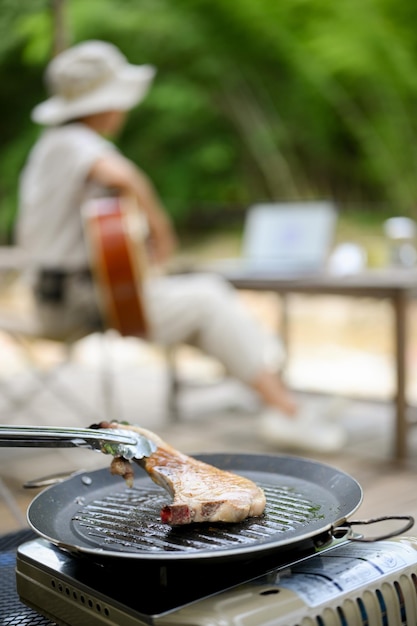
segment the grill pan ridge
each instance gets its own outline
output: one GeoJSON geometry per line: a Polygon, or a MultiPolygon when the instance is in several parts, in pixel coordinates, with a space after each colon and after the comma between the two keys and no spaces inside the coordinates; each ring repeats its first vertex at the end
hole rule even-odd
{"type": "Polygon", "coordinates": [[[194,455],[200,460],[226,470],[241,474],[254,481],[265,490],[267,504],[264,515],[235,524],[195,524],[171,528],[160,521],[160,510],[169,500],[169,495],[138,468],[133,488],[127,488],[122,478],[113,476],[107,468],[75,476],[38,494],[28,508],[28,522],[38,534],[57,545],[73,552],[123,558],[172,560],[239,557],[287,547],[321,535],[344,522],[358,507],[362,500],[362,489],[352,477],[332,467],[317,462],[291,456],[240,454],[218,454],[214,455],[194,455]]]}
{"type": "Polygon", "coordinates": [[[94,501],[82,508],[73,517],[75,531],[88,542],[111,545],[116,549],[125,550],[156,549],[177,551],[222,548],[232,545],[247,545],[257,541],[268,539],[280,533],[292,531],[316,517],[320,520],[320,509],[296,492],[290,495],[286,489],[272,488],[267,485],[259,484],[265,491],[268,503],[265,516],[253,519],[237,524],[217,524],[193,526],[191,530],[175,529],[167,531],[167,525],[152,522],[157,516],[166,499],[158,489],[141,489],[136,497],[129,490],[94,501]],[[136,515],[137,507],[141,508],[141,516],[136,515]]]}

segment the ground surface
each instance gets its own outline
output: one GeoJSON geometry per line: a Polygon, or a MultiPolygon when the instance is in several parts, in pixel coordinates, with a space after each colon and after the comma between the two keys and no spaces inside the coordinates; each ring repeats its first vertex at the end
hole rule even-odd
{"type": "MultiPolygon", "coordinates": [[[[364,499],[355,517],[372,517],[381,515],[412,514],[417,518],[416,480],[417,476],[417,429],[410,431],[408,458],[400,467],[392,462],[394,415],[392,400],[394,385],[393,352],[391,333],[392,317],[388,303],[337,297],[295,296],[288,298],[290,325],[286,378],[304,402],[319,403],[330,397],[341,399],[335,419],[341,420],[348,433],[348,444],[344,450],[333,456],[313,456],[315,460],[331,465],[351,474],[362,486],[364,499]]],[[[68,388],[71,401],[80,398],[88,407],[88,412],[70,410],[50,392],[35,395],[29,405],[20,410],[11,407],[4,392],[0,393],[0,423],[35,424],[43,423],[86,426],[108,414],[111,399],[116,416],[152,429],[173,445],[187,453],[214,452],[287,453],[260,441],[257,432],[258,406],[254,397],[234,381],[224,379],[219,364],[188,348],[181,348],[177,354],[177,371],[183,383],[178,401],[180,420],[174,422],[168,406],[168,369],[164,351],[136,339],[121,339],[111,334],[104,346],[100,336],[94,335],[78,343],[69,363],[60,370],[59,382],[68,388]],[[108,396],[109,386],[102,387],[102,360],[111,365],[112,396],[108,396]]],[[[0,534],[26,524],[25,517],[27,506],[38,491],[22,488],[24,482],[43,476],[85,468],[104,467],[109,461],[102,455],[86,451],[19,450],[2,448],[0,452],[0,534]]],[[[0,334],[0,381],[17,399],[33,386],[30,368],[15,343],[5,334],[0,334]]],[[[245,293],[239,294],[262,323],[279,330],[281,318],[281,301],[273,294],[245,293]]],[[[409,311],[410,341],[408,348],[409,374],[408,395],[411,405],[417,405],[417,305],[413,305],[409,311]]],[[[32,356],[46,371],[63,358],[62,346],[48,342],[37,342],[31,345],[32,356]]],[[[23,310],[27,307],[27,295],[20,286],[2,291],[1,306],[3,310],[17,306],[23,310]]]]}

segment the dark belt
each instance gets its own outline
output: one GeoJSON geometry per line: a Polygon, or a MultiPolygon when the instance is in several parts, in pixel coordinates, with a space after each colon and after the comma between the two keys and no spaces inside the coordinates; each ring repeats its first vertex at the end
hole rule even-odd
{"type": "Polygon", "coordinates": [[[67,283],[68,279],[74,279],[92,282],[92,277],[91,270],[87,268],[86,269],[76,270],[48,269],[43,269],[39,271],[35,284],[34,291],[37,302],[60,304],[64,302],[67,283]]]}

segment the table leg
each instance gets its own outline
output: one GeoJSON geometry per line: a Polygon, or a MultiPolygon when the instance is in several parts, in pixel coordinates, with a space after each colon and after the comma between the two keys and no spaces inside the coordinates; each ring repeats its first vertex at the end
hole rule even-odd
{"type": "Polygon", "coordinates": [[[396,418],[394,451],[395,459],[400,461],[405,459],[407,455],[407,413],[406,390],[406,359],[407,337],[407,297],[404,292],[398,291],[392,300],[393,304],[394,312],[395,352],[396,358],[396,394],[395,398],[396,418]]]}

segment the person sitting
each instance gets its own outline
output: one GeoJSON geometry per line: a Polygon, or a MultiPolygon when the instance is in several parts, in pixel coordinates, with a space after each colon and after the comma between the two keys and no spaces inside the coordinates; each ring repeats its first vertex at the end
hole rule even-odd
{"type": "MultiPolygon", "coordinates": [[[[121,153],[110,138],[117,137],[130,110],[144,99],[154,79],[154,66],[130,64],[120,50],[108,42],[93,40],[75,45],[54,57],[46,68],[45,79],[51,96],[34,108],[31,119],[45,128],[30,151],[20,177],[18,214],[16,224],[17,241],[31,258],[31,283],[38,317],[49,336],[103,329],[103,319],[94,286],[84,234],[80,207],[89,199],[115,194],[134,199],[148,223],[149,265],[162,267],[175,254],[178,244],[172,223],[151,181],[145,172],[121,153]]],[[[340,449],[344,441],[344,433],[340,425],[327,423],[320,415],[312,416],[308,406],[300,406],[280,376],[284,354],[282,343],[252,316],[232,286],[219,276],[206,273],[173,275],[150,272],[144,279],[142,290],[149,327],[149,340],[165,346],[181,343],[193,345],[220,361],[228,373],[252,389],[263,402],[258,424],[259,436],[283,449],[330,452],[340,449]]]]}

